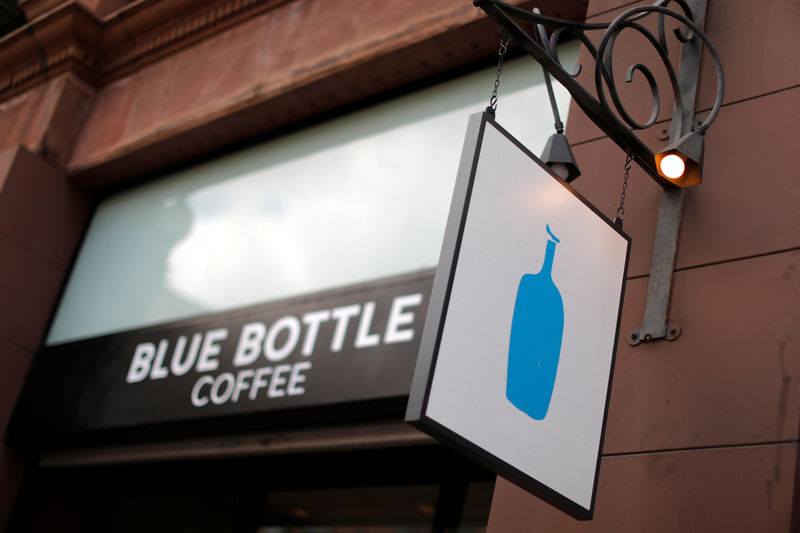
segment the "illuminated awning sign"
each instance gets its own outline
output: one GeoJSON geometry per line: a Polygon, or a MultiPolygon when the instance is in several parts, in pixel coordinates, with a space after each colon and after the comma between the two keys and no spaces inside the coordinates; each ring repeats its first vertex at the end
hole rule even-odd
{"type": "Polygon", "coordinates": [[[428,310],[406,419],[426,432],[461,449],[505,477],[583,519],[592,515],[630,243],[630,239],[484,113],[471,116],[444,241],[428,310]]]}

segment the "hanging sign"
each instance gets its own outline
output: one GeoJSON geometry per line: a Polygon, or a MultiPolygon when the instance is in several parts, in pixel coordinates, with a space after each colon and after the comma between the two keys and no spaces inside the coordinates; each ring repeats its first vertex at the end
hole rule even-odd
{"type": "Polygon", "coordinates": [[[429,305],[406,419],[413,425],[471,455],[501,475],[583,519],[592,516],[630,243],[630,239],[483,112],[470,118],[442,250],[429,305]]]}

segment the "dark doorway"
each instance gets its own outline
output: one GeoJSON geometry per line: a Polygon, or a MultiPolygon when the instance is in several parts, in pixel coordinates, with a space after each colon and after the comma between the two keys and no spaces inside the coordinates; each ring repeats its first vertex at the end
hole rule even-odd
{"type": "Polygon", "coordinates": [[[485,530],[494,484],[493,474],[439,444],[397,448],[286,455],[155,462],[106,466],[39,469],[28,481],[8,531],[82,531],[124,533],[137,532],[248,533],[411,533],[444,532],[479,533],[485,530]]]}

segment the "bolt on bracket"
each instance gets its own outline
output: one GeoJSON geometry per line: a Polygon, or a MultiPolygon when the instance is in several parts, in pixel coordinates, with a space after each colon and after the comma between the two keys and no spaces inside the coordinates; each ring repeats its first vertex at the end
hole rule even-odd
{"type": "Polygon", "coordinates": [[[651,333],[642,334],[642,328],[638,328],[631,331],[628,340],[628,345],[635,346],[643,342],[650,342],[655,340],[664,339],[668,341],[673,341],[681,334],[681,326],[676,322],[672,322],[665,326],[664,333],[655,336],[651,333]]]}

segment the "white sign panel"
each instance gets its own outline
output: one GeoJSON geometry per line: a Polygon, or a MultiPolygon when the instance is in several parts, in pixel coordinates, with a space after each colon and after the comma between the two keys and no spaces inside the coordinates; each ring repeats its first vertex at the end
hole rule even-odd
{"type": "Polygon", "coordinates": [[[430,303],[406,420],[439,438],[457,446],[502,475],[583,519],[592,514],[630,242],[629,238],[577,194],[484,113],[471,117],[442,251],[430,303]]]}

